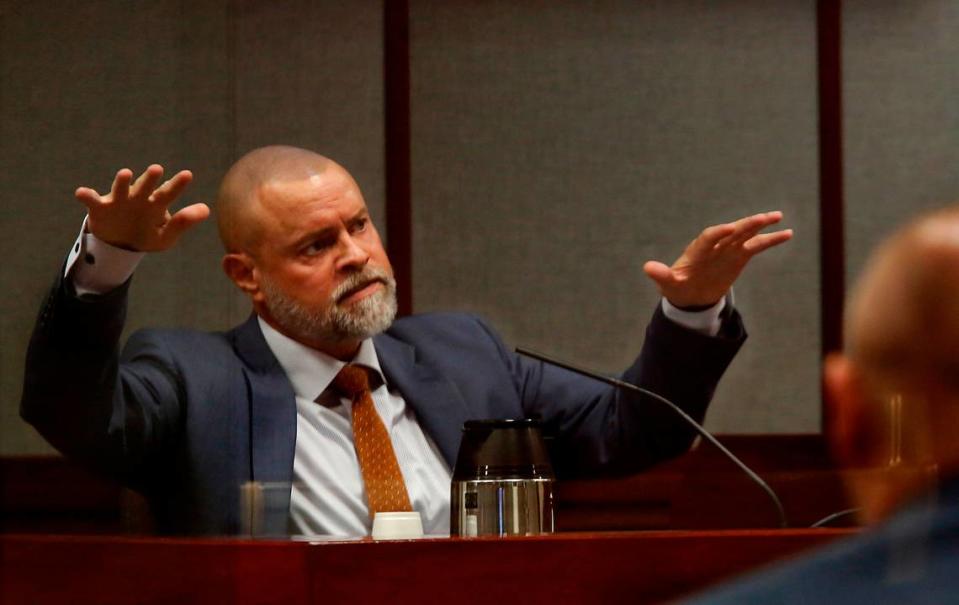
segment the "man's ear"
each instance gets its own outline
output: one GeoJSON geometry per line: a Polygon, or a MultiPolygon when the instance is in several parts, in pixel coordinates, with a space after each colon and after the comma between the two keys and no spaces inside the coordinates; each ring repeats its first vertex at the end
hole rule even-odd
{"type": "Polygon", "coordinates": [[[222,266],[224,271],[234,284],[256,301],[257,296],[263,296],[260,289],[258,272],[253,258],[243,251],[236,253],[229,253],[224,256],[222,260],[222,266]]]}
{"type": "Polygon", "coordinates": [[[873,440],[875,436],[871,434],[866,397],[861,377],[854,363],[847,357],[837,352],[827,356],[823,369],[823,376],[826,400],[826,436],[833,454],[840,466],[847,467],[859,467],[868,466],[873,455],[873,440]]]}
{"type": "Polygon", "coordinates": [[[824,366],[824,382],[826,399],[827,427],[827,436],[833,455],[842,467],[870,467],[882,460],[888,439],[882,432],[876,409],[869,409],[877,403],[872,401],[858,369],[850,359],[840,354],[831,354],[826,358],[824,366]]]}

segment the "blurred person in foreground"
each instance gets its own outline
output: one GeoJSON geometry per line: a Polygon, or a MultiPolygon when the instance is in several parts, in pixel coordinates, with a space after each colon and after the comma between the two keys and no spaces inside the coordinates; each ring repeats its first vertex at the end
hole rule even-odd
{"type": "Polygon", "coordinates": [[[863,534],[835,544],[811,556],[741,580],[692,600],[696,603],[791,603],[894,604],[959,602],[959,205],[925,214],[899,230],[875,250],[849,299],[845,320],[845,352],[827,357],[824,374],[832,428],[829,437],[837,462],[848,467],[880,470],[855,474],[847,489],[868,529],[863,534]]]}
{"type": "MultiPolygon", "coordinates": [[[[75,194],[88,210],[84,226],[40,313],[27,356],[21,412],[57,449],[145,493],[161,533],[231,534],[242,530],[241,485],[249,481],[272,486],[271,506],[281,522],[266,531],[313,535],[364,536],[376,511],[419,511],[427,534],[449,531],[450,480],[464,421],[470,419],[540,417],[555,435],[554,465],[561,476],[633,472],[687,450],[696,433],[658,402],[516,355],[481,318],[461,313],[434,313],[397,318],[394,274],[357,183],[341,165],[312,151],[272,145],[246,153],[225,174],[217,196],[217,222],[225,250],[222,269],[251,302],[253,312],[246,322],[224,333],[169,329],[140,330],[119,351],[130,279],[145,253],[169,249],[186,230],[209,216],[204,203],[168,211],[193,177],[183,170],[164,182],[162,166],[152,165],[136,180],[128,168],[118,171],[109,194],[82,187],[75,194]]],[[[650,260],[643,268],[664,295],[649,323],[641,352],[622,378],[667,396],[701,421],[717,382],[747,336],[727,293],[751,257],[791,238],[791,230],[759,233],[782,218],[772,211],[704,229],[672,266],[650,260]]],[[[584,292],[584,303],[603,292],[584,292]]]]}

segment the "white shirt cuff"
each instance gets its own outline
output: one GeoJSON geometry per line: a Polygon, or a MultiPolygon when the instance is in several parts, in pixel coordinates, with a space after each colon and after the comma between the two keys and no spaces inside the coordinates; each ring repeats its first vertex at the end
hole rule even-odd
{"type": "Polygon", "coordinates": [[[145,253],[122,249],[104,242],[87,231],[87,222],[85,218],[81,230],[68,256],[63,277],[72,280],[77,295],[94,294],[104,294],[118,287],[127,281],[133,273],[145,253]]]}
{"type": "Polygon", "coordinates": [[[729,298],[732,305],[732,293],[731,291],[718,302],[710,308],[700,311],[688,311],[680,309],[670,303],[666,298],[662,298],[662,308],[665,316],[672,321],[686,328],[711,336],[715,336],[719,333],[722,323],[720,315],[727,304],[729,298]]]}

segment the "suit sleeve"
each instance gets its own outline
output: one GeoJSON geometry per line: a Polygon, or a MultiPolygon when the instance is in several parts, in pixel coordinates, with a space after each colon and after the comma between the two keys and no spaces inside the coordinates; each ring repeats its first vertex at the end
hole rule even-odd
{"type": "Polygon", "coordinates": [[[120,363],[119,342],[125,320],[128,283],[103,296],[79,297],[73,293],[71,284],[61,276],[57,281],[44,302],[28,347],[20,414],[61,452],[126,482],[136,484],[135,479],[173,434],[177,421],[178,386],[171,364],[165,361],[162,348],[139,335],[130,338],[141,343],[127,348],[138,352],[120,363]]]}
{"type": "MultiPolygon", "coordinates": [[[[551,450],[558,473],[562,476],[630,473],[685,452],[693,442],[696,432],[664,404],[648,396],[618,389],[587,377],[511,353],[505,353],[526,415],[542,417],[554,438],[551,450]]],[[[720,334],[712,338],[668,320],[658,306],[648,327],[641,352],[632,365],[621,375],[621,379],[654,392],[672,401],[698,421],[702,421],[719,380],[747,336],[735,309],[725,310],[720,334]]]]}

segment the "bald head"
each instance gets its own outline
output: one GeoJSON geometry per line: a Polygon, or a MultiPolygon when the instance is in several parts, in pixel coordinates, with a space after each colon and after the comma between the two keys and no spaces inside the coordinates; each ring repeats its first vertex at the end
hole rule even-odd
{"type": "Polygon", "coordinates": [[[935,484],[937,473],[959,473],[959,440],[954,439],[959,420],[959,205],[922,215],[893,234],[872,255],[848,302],[845,320],[846,353],[829,355],[823,371],[829,409],[829,436],[834,455],[841,464],[859,468],[885,468],[885,472],[850,475],[846,481],[852,499],[861,509],[860,518],[870,524],[881,520],[907,500],[935,484]]]}
{"type": "Polygon", "coordinates": [[[347,171],[333,161],[308,150],[273,145],[255,150],[238,160],[223,179],[217,199],[218,225],[227,252],[222,259],[223,269],[236,286],[250,297],[255,313],[275,329],[298,342],[339,359],[352,359],[363,340],[387,328],[395,315],[395,285],[390,264],[359,187],[347,171]]]}
{"type": "Polygon", "coordinates": [[[887,391],[911,390],[959,400],[959,207],[951,207],[922,216],[897,232],[876,251],[856,287],[847,310],[846,325],[847,352],[875,388],[887,391]]]}
{"type": "Polygon", "coordinates": [[[335,162],[312,151],[290,146],[275,145],[256,149],[241,157],[228,171],[222,181],[217,195],[216,210],[219,233],[227,253],[248,250],[257,243],[260,233],[256,212],[262,190],[272,184],[306,179],[322,174],[331,168],[342,170],[335,162]]]}

